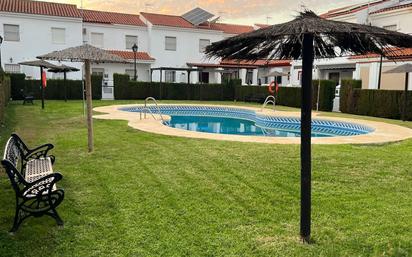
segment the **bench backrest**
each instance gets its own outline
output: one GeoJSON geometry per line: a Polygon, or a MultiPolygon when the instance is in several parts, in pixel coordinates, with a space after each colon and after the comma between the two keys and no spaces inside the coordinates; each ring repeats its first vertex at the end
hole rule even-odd
{"type": "Polygon", "coordinates": [[[7,142],[4,152],[3,161],[2,159],[2,164],[5,169],[14,188],[19,193],[22,186],[27,183],[25,180],[23,175],[25,163],[23,159],[25,147],[22,143],[21,139],[17,135],[13,134],[12,135],[7,142]]]}

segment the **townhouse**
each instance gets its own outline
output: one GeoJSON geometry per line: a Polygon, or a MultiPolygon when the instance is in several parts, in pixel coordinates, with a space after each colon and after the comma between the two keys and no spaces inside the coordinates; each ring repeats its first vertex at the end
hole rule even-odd
{"type": "MultiPolygon", "coordinates": [[[[405,83],[405,74],[386,74],[384,72],[404,63],[412,62],[412,49],[401,50],[393,49],[392,56],[396,61],[385,59],[378,55],[371,55],[355,56],[316,60],[314,64],[315,68],[313,75],[315,78],[336,80],[338,84],[343,79],[358,79],[362,80],[362,88],[367,89],[386,89],[403,90],[405,83]]],[[[380,0],[378,1],[371,1],[361,4],[352,5],[332,10],[320,16],[328,19],[363,24],[368,24],[405,33],[412,34],[412,1],[408,0],[380,0]]],[[[296,61],[292,63],[291,74],[291,84],[296,85],[300,85],[301,61],[296,61]]],[[[412,77],[409,84],[411,85],[412,77]]]]}
{"type": "MultiPolygon", "coordinates": [[[[263,64],[223,63],[219,60],[205,58],[204,50],[206,46],[222,39],[257,29],[262,25],[249,26],[221,23],[211,14],[199,8],[194,9],[183,15],[167,15],[143,12],[138,15],[101,11],[79,9],[76,5],[26,0],[0,0],[0,34],[5,39],[1,47],[2,54],[1,59],[4,70],[11,73],[24,72],[28,78],[36,79],[40,76],[37,68],[19,65],[20,62],[31,60],[42,54],[87,43],[97,47],[105,49],[130,61],[125,64],[92,64],[92,73],[102,75],[104,79],[103,97],[109,99],[113,98],[113,73],[128,74],[134,78],[134,61],[135,53],[131,50],[134,43],[139,47],[136,55],[137,61],[137,79],[141,81],[163,81],[181,83],[186,83],[189,79],[190,83],[220,83],[224,77],[234,77],[242,79],[243,83],[256,84],[260,81],[268,80],[259,77],[258,68],[267,73],[272,66],[263,64]]],[[[82,72],[68,74],[68,79],[82,79],[82,72]]],[[[82,63],[65,63],[64,64],[79,67],[82,71],[82,63]]],[[[48,77],[59,78],[60,74],[48,74],[48,77]]]]}

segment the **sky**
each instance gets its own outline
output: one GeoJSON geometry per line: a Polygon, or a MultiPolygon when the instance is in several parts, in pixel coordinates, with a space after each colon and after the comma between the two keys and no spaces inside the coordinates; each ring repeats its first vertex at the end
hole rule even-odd
{"type": "Polygon", "coordinates": [[[152,12],[166,14],[181,15],[190,10],[196,7],[200,7],[220,17],[221,22],[235,23],[252,25],[257,23],[266,24],[274,24],[291,20],[300,11],[306,7],[320,14],[329,10],[353,4],[367,2],[367,0],[276,0],[182,0],[93,0],[45,0],[47,1],[76,4],[79,8],[82,1],[84,9],[89,9],[137,14],[140,12],[152,12]]]}

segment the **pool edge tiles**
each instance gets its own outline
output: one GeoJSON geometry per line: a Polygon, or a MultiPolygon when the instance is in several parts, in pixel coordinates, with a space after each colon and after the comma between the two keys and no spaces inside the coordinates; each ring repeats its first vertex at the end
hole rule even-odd
{"type": "MultiPolygon", "coordinates": [[[[164,124],[176,128],[203,133],[207,133],[226,134],[244,136],[244,135],[274,137],[300,137],[300,118],[296,117],[282,117],[274,115],[265,115],[258,113],[254,110],[231,107],[202,106],[178,105],[160,105],[158,106],[151,106],[147,107],[152,114],[161,113],[172,117],[171,123],[164,124]],[[233,127],[224,127],[237,122],[228,122],[230,118],[236,121],[243,125],[242,121],[251,121],[256,128],[255,133],[246,133],[239,128],[233,127]],[[183,122],[184,119],[178,117],[187,117],[186,122],[190,122],[190,124],[178,124],[176,120],[183,122]],[[209,121],[204,117],[210,117],[209,122],[209,128],[205,125],[209,121]],[[263,135],[260,130],[263,130],[263,135]]],[[[374,129],[357,123],[341,122],[319,119],[312,120],[312,129],[313,137],[326,137],[353,136],[371,133],[374,129]]],[[[135,107],[122,108],[119,110],[123,111],[139,113],[147,111],[143,106],[133,106],[135,107]]]]}
{"type": "MultiPolygon", "coordinates": [[[[158,114],[156,120],[148,114],[147,119],[139,120],[139,114],[130,112],[121,111],[120,109],[134,107],[143,105],[135,104],[127,105],[111,105],[93,108],[98,114],[93,115],[95,119],[112,120],[126,120],[129,126],[140,131],[168,136],[227,141],[273,144],[300,144],[300,138],[249,136],[226,135],[222,134],[202,133],[173,128],[163,125],[158,114]]],[[[379,144],[391,142],[397,142],[412,138],[412,129],[379,121],[364,120],[357,118],[347,118],[326,116],[322,116],[321,119],[342,122],[349,122],[368,126],[375,129],[373,132],[363,135],[339,137],[316,138],[312,138],[312,144],[379,144]]],[[[181,105],[190,106],[202,106],[229,107],[254,111],[260,115],[264,115],[286,117],[300,117],[300,112],[278,111],[274,113],[272,109],[268,109],[262,110],[259,108],[240,106],[222,105],[203,103],[201,105],[180,103],[178,104],[167,104],[171,106],[181,105]]],[[[319,118],[319,113],[313,112],[313,116],[315,119],[319,118]]],[[[171,118],[164,114],[165,119],[171,118]]]]}

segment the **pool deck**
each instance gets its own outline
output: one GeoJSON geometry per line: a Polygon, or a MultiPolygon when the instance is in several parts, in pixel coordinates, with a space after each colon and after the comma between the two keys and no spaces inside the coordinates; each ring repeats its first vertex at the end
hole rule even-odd
{"type": "MultiPolygon", "coordinates": [[[[133,128],[146,132],[172,136],[192,138],[231,141],[261,143],[276,144],[300,144],[300,138],[252,136],[233,135],[206,133],[184,130],[170,127],[162,124],[159,115],[154,115],[156,119],[147,113],[147,118],[140,120],[140,114],[136,112],[128,112],[119,110],[119,108],[138,106],[143,106],[138,104],[131,105],[114,105],[94,108],[94,111],[104,113],[104,114],[93,115],[95,119],[114,120],[124,120],[128,121],[128,125],[133,128]]],[[[312,144],[378,144],[401,141],[412,137],[412,130],[405,127],[390,124],[382,122],[370,121],[359,119],[355,119],[328,117],[323,116],[318,118],[325,120],[348,122],[360,124],[375,128],[374,132],[365,135],[349,136],[343,136],[319,138],[313,137],[312,144]]],[[[224,105],[214,105],[202,104],[202,106],[227,107],[250,110],[256,111],[257,114],[261,114],[273,116],[296,117],[300,117],[300,112],[273,111],[272,109],[264,109],[263,111],[259,108],[224,105]]],[[[194,104],[168,104],[166,105],[187,106],[197,106],[194,104]]],[[[318,113],[313,112],[313,118],[317,117],[318,113]]],[[[171,118],[166,115],[162,115],[166,120],[171,118]]]]}

